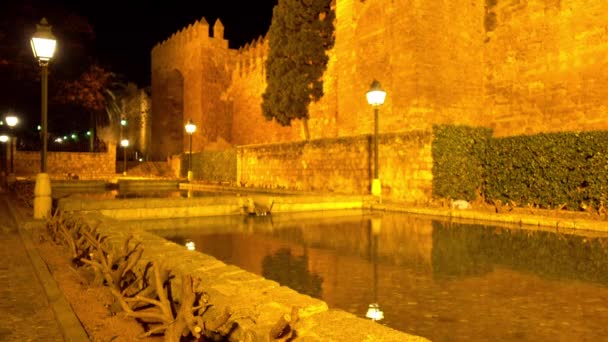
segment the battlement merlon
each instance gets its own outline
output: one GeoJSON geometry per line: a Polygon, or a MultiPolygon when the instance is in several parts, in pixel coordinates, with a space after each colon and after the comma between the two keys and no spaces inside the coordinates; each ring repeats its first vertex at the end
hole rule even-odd
{"type": "Polygon", "coordinates": [[[224,37],[224,26],[219,18],[214,23],[212,31],[209,30],[210,26],[207,20],[203,17],[201,20],[188,25],[177,32],[173,33],[170,37],[156,44],[152,49],[151,54],[155,55],[158,51],[164,47],[169,46],[174,44],[181,45],[188,42],[195,41],[201,41],[206,40],[215,44],[228,48],[228,41],[224,37]]]}

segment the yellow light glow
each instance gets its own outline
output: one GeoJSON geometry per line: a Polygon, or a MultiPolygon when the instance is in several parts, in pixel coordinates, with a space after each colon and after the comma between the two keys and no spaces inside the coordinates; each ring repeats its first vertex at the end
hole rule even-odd
{"type": "Polygon", "coordinates": [[[46,63],[53,57],[56,47],[57,42],[55,37],[52,33],[51,27],[44,17],[37,26],[37,30],[34,35],[31,39],[30,43],[35,57],[42,63],[46,63]]]}
{"type": "Polygon", "coordinates": [[[385,100],[386,96],[386,93],[382,88],[380,84],[377,80],[374,80],[371,85],[369,90],[366,95],[368,103],[373,106],[378,106],[383,104],[385,100]]]}
{"type": "Polygon", "coordinates": [[[7,125],[11,127],[13,127],[17,125],[19,121],[18,117],[14,116],[15,115],[10,115],[5,118],[5,120],[7,125]]]}
{"type": "Polygon", "coordinates": [[[196,249],[195,243],[193,241],[189,240],[185,243],[186,248],[191,251],[195,251],[196,249]]]}
{"type": "Polygon", "coordinates": [[[196,126],[191,119],[190,119],[188,123],[185,125],[185,129],[188,134],[193,134],[196,130],[196,126]]]}
{"type": "Polygon", "coordinates": [[[366,313],[366,317],[374,321],[379,321],[383,319],[384,319],[384,314],[383,312],[380,308],[378,303],[372,303],[374,304],[370,304],[368,309],[366,313]]]}
{"type": "Polygon", "coordinates": [[[35,57],[42,61],[49,61],[53,57],[56,46],[56,40],[51,39],[39,38],[34,37],[31,40],[32,49],[35,57]]]}

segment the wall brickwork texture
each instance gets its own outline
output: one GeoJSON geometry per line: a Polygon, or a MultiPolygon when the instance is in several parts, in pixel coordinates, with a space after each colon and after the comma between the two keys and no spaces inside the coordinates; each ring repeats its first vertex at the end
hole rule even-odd
{"type": "Polygon", "coordinates": [[[500,0],[487,12],[494,13],[495,25],[488,30],[484,48],[485,84],[487,125],[494,128],[497,135],[504,136],[555,131],[600,130],[608,129],[607,111],[608,107],[608,44],[608,2],[600,0],[577,1],[573,0],[529,0],[524,2],[500,0]]]}
{"type": "MultiPolygon", "coordinates": [[[[54,179],[66,179],[68,174],[78,176],[78,179],[108,179],[116,175],[116,147],[112,144],[108,144],[108,151],[104,153],[72,152],[47,152],[47,173],[54,179]]],[[[31,177],[40,172],[40,152],[20,151],[15,151],[14,160],[14,171],[17,176],[31,177]]]]}
{"type": "MultiPolygon", "coordinates": [[[[330,191],[339,193],[358,194],[369,192],[373,175],[372,138],[368,135],[350,137],[321,139],[304,142],[243,146],[237,147],[237,180],[242,186],[311,191],[330,191]]],[[[426,132],[410,132],[406,133],[382,134],[379,138],[379,176],[382,181],[383,194],[391,198],[422,202],[431,197],[432,188],[432,160],[431,151],[432,135],[426,132]]]]}

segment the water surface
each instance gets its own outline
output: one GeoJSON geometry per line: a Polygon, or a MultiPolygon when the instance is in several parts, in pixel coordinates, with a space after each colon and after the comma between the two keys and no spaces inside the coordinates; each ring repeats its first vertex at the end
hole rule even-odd
{"type": "Polygon", "coordinates": [[[378,303],[385,316],[379,323],[436,341],[598,341],[608,339],[608,237],[604,234],[591,233],[586,235],[541,230],[515,229],[485,225],[463,224],[399,214],[387,214],[381,217],[362,215],[312,218],[295,216],[241,217],[199,219],[185,228],[157,231],[161,235],[180,244],[193,241],[196,249],[226,262],[271,279],[299,291],[324,300],[331,306],[365,317],[369,304],[378,303]]]}

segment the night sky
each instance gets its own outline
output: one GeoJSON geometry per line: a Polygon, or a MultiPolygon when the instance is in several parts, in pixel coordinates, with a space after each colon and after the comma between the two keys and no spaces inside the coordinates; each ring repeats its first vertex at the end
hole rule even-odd
{"type": "Polygon", "coordinates": [[[75,9],[90,20],[97,34],[97,55],[109,63],[141,85],[147,85],[150,81],[150,51],[155,44],[167,38],[172,34],[205,16],[211,27],[218,17],[225,26],[225,38],[228,39],[232,48],[237,48],[258,37],[266,34],[272,17],[272,9],[278,0],[189,0],[187,1],[163,1],[155,2],[149,1],[140,7],[130,5],[126,8],[120,5],[128,1],[107,1],[100,5],[92,6],[88,4],[98,2],[80,1],[82,7],[74,6],[75,9]]]}
{"type": "MultiPolygon", "coordinates": [[[[98,63],[106,69],[122,75],[122,81],[133,82],[140,87],[150,86],[150,53],[154,45],[168,38],[174,33],[204,17],[212,25],[218,17],[225,26],[225,37],[229,42],[231,48],[238,48],[267,33],[272,17],[272,10],[279,0],[241,0],[133,1],[94,1],[6,0],[0,2],[0,116],[9,111],[20,112],[28,126],[32,127],[39,122],[40,109],[39,104],[40,92],[39,69],[29,46],[29,40],[41,18],[46,16],[58,40],[58,50],[50,65],[49,88],[49,97],[52,93],[53,79],[76,77],[92,62],[98,63]]],[[[49,129],[64,124],[72,126],[83,124],[58,118],[64,113],[53,113],[53,109],[49,107],[49,129]],[[53,114],[61,123],[52,121],[53,114]]]]}

